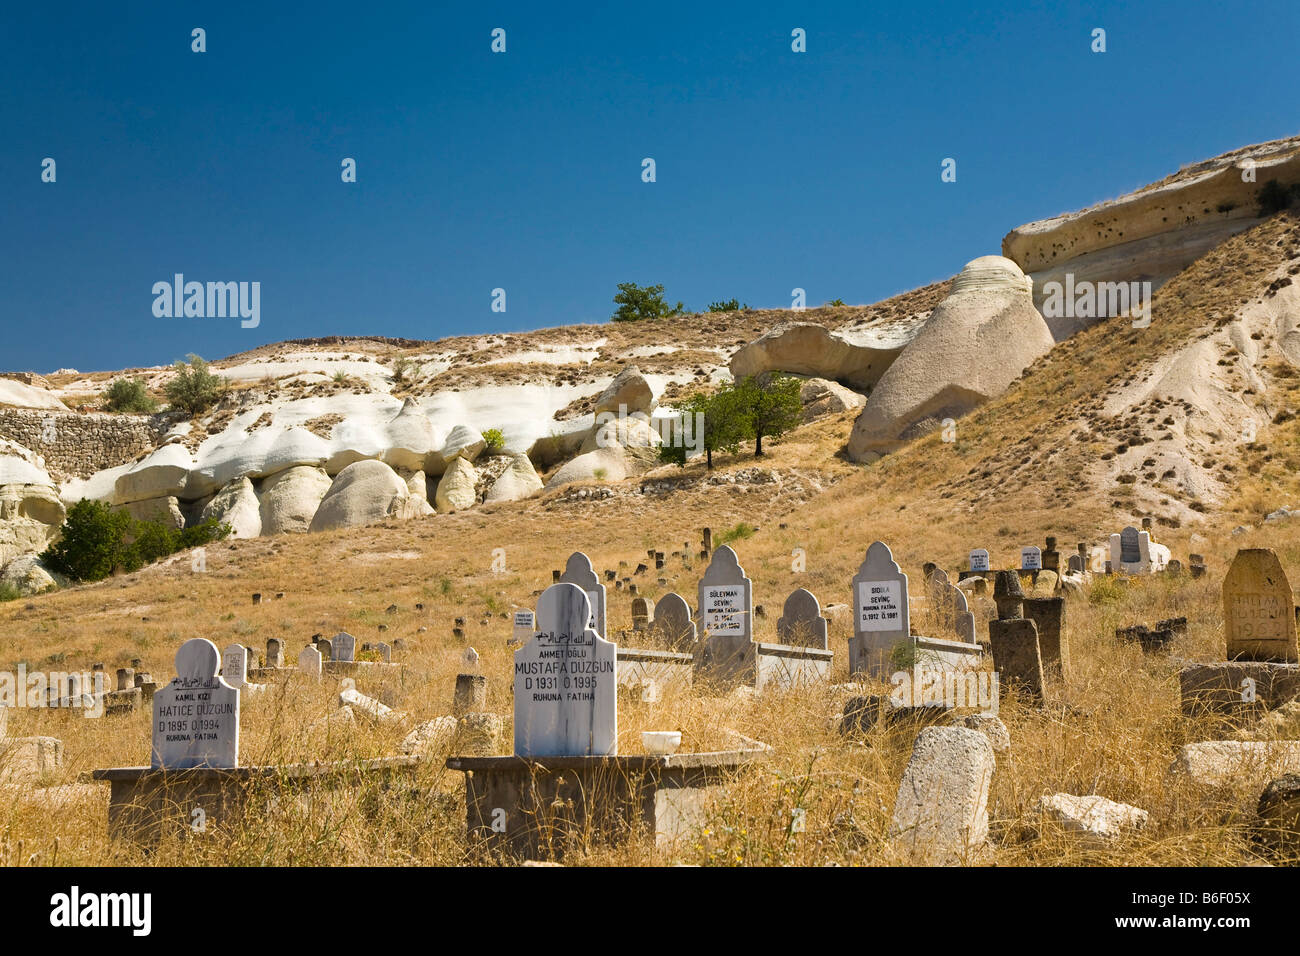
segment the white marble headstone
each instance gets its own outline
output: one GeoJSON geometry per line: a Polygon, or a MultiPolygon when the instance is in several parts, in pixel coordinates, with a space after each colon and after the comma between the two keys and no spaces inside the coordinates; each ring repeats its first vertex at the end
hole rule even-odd
{"type": "Polygon", "coordinates": [[[258,685],[250,683],[247,678],[247,667],[249,655],[249,649],[245,646],[234,642],[222,652],[222,676],[228,684],[246,693],[254,693],[261,690],[264,685],[258,685]]]}
{"type": "Polygon", "coordinates": [[[332,655],[332,660],[343,662],[355,662],[356,641],[354,636],[345,631],[341,631],[331,639],[332,655]]]}
{"type": "Polygon", "coordinates": [[[583,589],[570,583],[559,583],[547,588],[540,597],[537,610],[538,630],[534,638],[515,652],[514,693],[514,754],[527,757],[613,755],[617,749],[617,669],[615,644],[602,638],[590,625],[590,603],[583,589]]]}
{"type": "Polygon", "coordinates": [[[322,673],[322,654],[314,645],[309,645],[298,655],[298,668],[300,672],[315,679],[319,680],[322,673]]]}
{"type": "Polygon", "coordinates": [[[850,673],[865,671],[877,676],[888,678],[890,652],[898,642],[910,640],[910,615],[907,576],[893,559],[889,547],[878,540],[868,548],[864,561],[852,581],[855,636],[850,645],[850,673]]]}
{"type": "Polygon", "coordinates": [[[166,686],[157,690],[154,696],[151,765],[154,769],[233,768],[238,766],[240,692],[217,675],[222,655],[211,641],[195,637],[179,647],[175,659],[177,676],[166,686]]]}
{"type": "Polygon", "coordinates": [[[990,563],[989,552],[985,549],[974,549],[969,554],[969,570],[975,572],[985,572],[990,570],[990,563]]]}
{"type": "Polygon", "coordinates": [[[1021,565],[1020,570],[1025,571],[1032,571],[1041,570],[1042,566],[1041,559],[1041,549],[1037,546],[1026,546],[1021,549],[1021,565]]]}
{"type": "Polygon", "coordinates": [[[560,583],[569,583],[577,585],[586,593],[591,609],[591,620],[588,625],[593,628],[603,637],[607,635],[606,598],[606,588],[595,571],[589,557],[582,552],[574,552],[567,561],[564,573],[560,576],[560,583]]]}
{"type": "Polygon", "coordinates": [[[698,625],[710,639],[717,637],[735,638],[747,642],[752,640],[752,581],[746,577],[735,552],[729,546],[723,545],[716,550],[698,586],[698,625]]]}

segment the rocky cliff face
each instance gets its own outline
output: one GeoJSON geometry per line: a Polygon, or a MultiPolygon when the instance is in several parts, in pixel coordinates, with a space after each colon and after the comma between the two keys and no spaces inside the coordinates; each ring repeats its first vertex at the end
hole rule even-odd
{"type": "Polygon", "coordinates": [[[1093,315],[1055,315],[1044,306],[1053,283],[1066,284],[1117,282],[1150,282],[1151,292],[1226,239],[1259,222],[1260,190],[1272,179],[1286,185],[1300,183],[1300,136],[1236,150],[1186,167],[1162,181],[1084,210],[1022,225],[1008,233],[1002,241],[1002,254],[1017,263],[1034,283],[1034,300],[1058,342],[1105,316],[1093,315]]]}

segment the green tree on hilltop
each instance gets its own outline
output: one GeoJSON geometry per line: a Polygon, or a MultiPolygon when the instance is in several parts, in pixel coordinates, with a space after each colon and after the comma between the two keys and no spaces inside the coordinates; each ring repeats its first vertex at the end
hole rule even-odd
{"type": "Polygon", "coordinates": [[[684,314],[683,302],[678,301],[674,307],[669,307],[663,296],[664,288],[662,284],[649,286],[642,288],[633,283],[618,283],[619,292],[614,296],[614,303],[619,306],[612,317],[612,321],[633,321],[668,317],[684,314]]]}

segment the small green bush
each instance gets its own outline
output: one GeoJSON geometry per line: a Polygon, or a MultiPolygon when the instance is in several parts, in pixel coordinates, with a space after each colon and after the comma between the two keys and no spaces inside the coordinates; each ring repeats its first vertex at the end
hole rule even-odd
{"type": "Polygon", "coordinates": [[[734,541],[751,537],[757,530],[755,527],[745,522],[741,522],[731,528],[724,530],[714,539],[719,543],[725,544],[734,541]]]}
{"type": "Polygon", "coordinates": [[[0,603],[15,600],[21,596],[19,591],[11,585],[4,582],[0,582],[0,603]]]}
{"type": "Polygon", "coordinates": [[[709,313],[730,312],[735,311],[750,310],[747,304],[742,304],[735,298],[709,303],[708,308],[709,313]]]}
{"type": "Polygon", "coordinates": [[[152,414],[158,410],[158,404],[148,395],[145,383],[140,378],[126,378],[113,381],[103,394],[103,407],[110,412],[152,414]]]}
{"type": "Polygon", "coordinates": [[[226,381],[210,371],[209,364],[199,356],[191,354],[186,362],[177,361],[174,365],[177,375],[165,385],[164,391],[172,407],[193,416],[201,413],[218,402],[226,390],[226,381]]]}
{"type": "Polygon", "coordinates": [[[486,448],[490,452],[499,450],[504,447],[504,435],[501,429],[493,427],[486,429],[481,433],[486,443],[486,448]]]}

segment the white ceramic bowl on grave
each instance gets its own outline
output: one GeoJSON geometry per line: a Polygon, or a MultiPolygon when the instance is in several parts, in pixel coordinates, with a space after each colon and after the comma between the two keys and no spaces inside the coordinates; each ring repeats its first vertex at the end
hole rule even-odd
{"type": "Polygon", "coordinates": [[[681,743],[681,731],[648,731],[641,734],[643,746],[647,754],[654,755],[670,755],[676,752],[681,743]]]}

